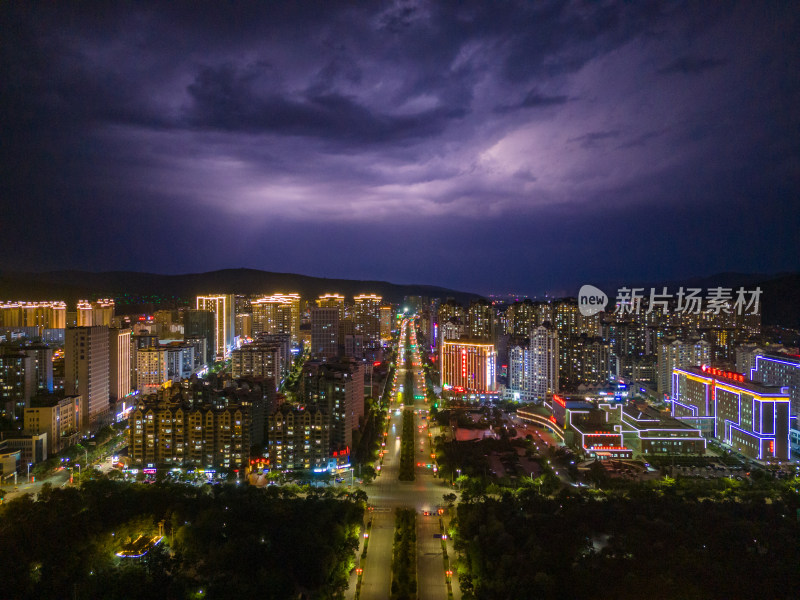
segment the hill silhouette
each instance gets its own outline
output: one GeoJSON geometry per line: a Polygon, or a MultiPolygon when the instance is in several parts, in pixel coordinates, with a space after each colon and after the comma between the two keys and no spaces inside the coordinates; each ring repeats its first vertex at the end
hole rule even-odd
{"type": "Polygon", "coordinates": [[[243,268],[220,270],[202,273],[171,275],[121,271],[101,272],[72,271],[30,272],[0,272],[0,300],[64,300],[70,305],[83,298],[113,297],[121,304],[137,304],[148,303],[165,306],[194,301],[195,296],[208,293],[269,294],[277,292],[298,293],[304,298],[315,298],[324,293],[340,293],[349,298],[362,293],[375,293],[392,303],[401,303],[405,296],[417,295],[433,298],[453,298],[465,304],[481,295],[428,285],[396,284],[384,281],[322,278],[289,273],[279,273],[243,268]]]}

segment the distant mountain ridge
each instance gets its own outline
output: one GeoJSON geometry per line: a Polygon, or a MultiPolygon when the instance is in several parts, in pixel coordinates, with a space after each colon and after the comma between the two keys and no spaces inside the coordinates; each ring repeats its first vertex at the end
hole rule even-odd
{"type": "MultiPolygon", "coordinates": [[[[337,292],[349,297],[363,293],[375,293],[394,303],[401,303],[406,295],[416,295],[442,299],[450,297],[464,304],[482,295],[429,285],[395,284],[384,281],[322,278],[288,273],[280,273],[249,269],[225,269],[210,272],[172,275],[119,271],[104,272],[58,271],[36,273],[0,271],[0,300],[64,300],[72,304],[80,298],[99,297],[116,297],[123,303],[138,304],[144,296],[163,299],[163,306],[178,299],[190,301],[197,295],[207,293],[267,294],[277,292],[297,292],[306,298],[315,298],[321,294],[337,292]]],[[[660,288],[666,286],[673,295],[680,286],[706,289],[719,286],[737,289],[740,285],[748,289],[761,288],[762,318],[764,325],[800,329],[800,273],[756,274],[726,272],[706,277],[695,277],[664,282],[618,281],[599,282],[598,286],[612,299],[620,287],[660,288]]],[[[160,304],[152,298],[144,301],[160,304]]]]}
{"type": "Polygon", "coordinates": [[[393,303],[401,303],[405,296],[414,295],[445,298],[450,297],[465,303],[482,295],[429,285],[395,284],[386,281],[322,278],[289,273],[280,273],[241,268],[189,274],[169,275],[122,271],[96,272],[77,271],[25,272],[0,272],[0,300],[64,300],[71,304],[82,298],[97,297],[114,297],[125,303],[135,303],[136,298],[149,297],[163,298],[166,305],[170,299],[192,300],[197,295],[211,293],[262,294],[298,292],[303,298],[314,298],[325,293],[340,293],[350,298],[357,294],[374,293],[393,303]]]}

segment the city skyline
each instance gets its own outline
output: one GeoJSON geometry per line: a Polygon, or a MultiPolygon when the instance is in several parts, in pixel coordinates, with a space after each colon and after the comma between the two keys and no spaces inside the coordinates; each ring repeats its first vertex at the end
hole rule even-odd
{"type": "Polygon", "coordinates": [[[407,3],[349,6],[307,4],[192,8],[185,6],[3,6],[0,19],[9,35],[0,52],[0,127],[7,142],[0,151],[3,220],[0,242],[8,270],[87,269],[176,273],[240,267],[323,276],[434,284],[482,293],[512,290],[527,294],[613,280],[665,281],[730,271],[773,273],[798,270],[800,217],[790,209],[800,186],[795,135],[798,123],[798,15],[789,5],[699,4],[572,6],[562,3],[504,5],[407,3]]]}

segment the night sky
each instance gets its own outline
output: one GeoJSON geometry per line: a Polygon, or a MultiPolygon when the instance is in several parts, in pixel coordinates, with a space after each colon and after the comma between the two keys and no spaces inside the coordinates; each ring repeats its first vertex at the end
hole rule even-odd
{"type": "Polygon", "coordinates": [[[227,3],[138,4],[17,3],[0,4],[0,248],[3,270],[83,269],[177,273],[241,267],[323,276],[438,284],[482,293],[512,291],[535,293],[590,282],[626,279],[672,279],[730,271],[772,273],[800,269],[800,12],[796,3],[402,2],[265,2],[244,7],[227,3]]]}

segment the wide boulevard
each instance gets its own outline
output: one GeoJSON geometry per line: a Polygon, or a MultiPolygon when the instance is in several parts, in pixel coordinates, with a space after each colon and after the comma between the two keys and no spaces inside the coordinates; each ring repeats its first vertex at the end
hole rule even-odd
{"type": "MultiPolygon", "coordinates": [[[[452,490],[449,484],[436,477],[433,467],[433,440],[429,428],[424,373],[417,340],[414,319],[407,318],[402,320],[397,357],[397,366],[391,399],[382,465],[378,476],[374,482],[363,487],[368,495],[373,521],[363,575],[360,597],[365,600],[384,600],[390,596],[391,576],[391,557],[394,528],[394,510],[399,507],[414,508],[417,513],[417,563],[418,597],[422,600],[447,599],[446,576],[440,539],[433,537],[440,533],[438,510],[443,503],[442,496],[452,490]],[[415,431],[415,478],[412,483],[398,480],[399,472],[403,408],[413,408],[415,431]],[[409,390],[405,356],[410,356],[412,386],[409,390]]],[[[452,560],[454,555],[452,544],[448,541],[448,552],[452,560]]],[[[454,581],[454,595],[460,597],[454,581]]]]}

